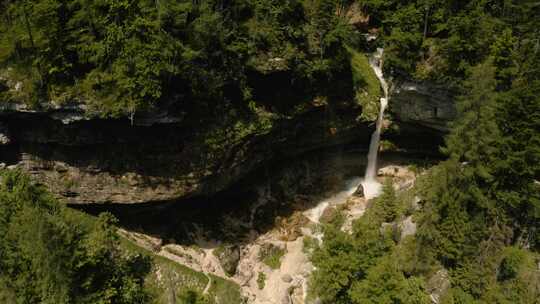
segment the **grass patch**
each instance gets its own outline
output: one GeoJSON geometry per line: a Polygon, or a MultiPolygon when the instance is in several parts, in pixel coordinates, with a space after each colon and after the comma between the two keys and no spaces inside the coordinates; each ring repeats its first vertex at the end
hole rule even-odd
{"type": "Polygon", "coordinates": [[[382,95],[380,83],[377,77],[370,66],[367,56],[365,54],[348,47],[347,49],[350,55],[350,61],[353,78],[353,84],[356,92],[355,97],[356,102],[360,104],[362,108],[362,113],[359,119],[366,121],[375,121],[377,118],[379,110],[379,101],[382,95]]]}
{"type": "Polygon", "coordinates": [[[221,244],[222,245],[220,245],[214,249],[212,250],[212,254],[219,259],[220,255],[224,254],[225,252],[225,246],[221,244]]]}
{"type": "Polygon", "coordinates": [[[319,247],[319,243],[318,240],[310,236],[305,236],[303,240],[303,246],[302,251],[309,256],[311,255],[313,251],[319,247]]]}
{"type": "Polygon", "coordinates": [[[259,253],[259,260],[261,261],[273,269],[277,269],[280,268],[281,263],[281,259],[284,255],[285,254],[285,250],[278,247],[272,244],[265,244],[261,249],[259,253]]]}
{"type": "Polygon", "coordinates": [[[257,282],[258,287],[260,290],[264,289],[266,280],[266,274],[262,272],[260,272],[258,273],[257,282]]]}
{"type": "Polygon", "coordinates": [[[245,302],[240,293],[240,288],[237,284],[233,282],[216,276],[210,275],[212,281],[211,286],[208,293],[210,299],[210,303],[222,304],[235,303],[241,304],[245,302]]]}
{"type": "Polygon", "coordinates": [[[210,304],[231,303],[244,303],[240,291],[240,287],[235,283],[216,276],[210,275],[210,287],[206,295],[202,295],[209,281],[208,277],[204,274],[160,256],[155,255],[150,251],[140,247],[125,237],[120,237],[121,248],[128,253],[138,253],[147,255],[152,257],[153,266],[152,270],[145,280],[145,286],[154,297],[154,304],[164,304],[172,302],[183,303],[187,294],[195,294],[204,298],[206,302],[210,304]]]}
{"type": "Polygon", "coordinates": [[[164,250],[172,254],[185,259],[189,261],[189,262],[193,262],[193,257],[189,254],[187,254],[181,251],[171,247],[165,247],[164,250]]]}

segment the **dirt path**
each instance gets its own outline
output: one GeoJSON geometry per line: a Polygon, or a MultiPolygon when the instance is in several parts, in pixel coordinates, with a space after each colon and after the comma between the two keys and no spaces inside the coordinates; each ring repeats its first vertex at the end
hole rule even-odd
{"type": "Polygon", "coordinates": [[[212,280],[211,276],[207,273],[204,273],[208,280],[208,282],[203,291],[203,295],[207,295],[212,284],[212,280]]]}

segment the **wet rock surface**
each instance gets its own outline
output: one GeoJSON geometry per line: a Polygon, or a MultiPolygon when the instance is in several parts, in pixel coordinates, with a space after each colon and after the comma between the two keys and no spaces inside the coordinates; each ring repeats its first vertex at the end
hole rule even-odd
{"type": "Polygon", "coordinates": [[[5,145],[7,145],[11,143],[11,141],[7,127],[1,124],[0,125],[0,146],[5,145]]]}
{"type": "Polygon", "coordinates": [[[364,191],[363,185],[361,183],[356,190],[354,194],[355,196],[359,197],[363,197],[365,196],[364,191]]]}
{"type": "MultiPolygon", "coordinates": [[[[352,223],[363,215],[369,204],[365,199],[353,194],[361,180],[356,174],[365,172],[366,161],[364,153],[332,151],[327,154],[317,154],[297,158],[287,164],[275,165],[256,175],[265,177],[259,179],[249,178],[231,193],[222,193],[210,198],[174,203],[127,205],[114,205],[119,209],[113,209],[111,205],[75,205],[80,209],[95,214],[109,210],[119,219],[125,236],[163,257],[209,275],[214,275],[237,283],[250,304],[271,304],[290,303],[297,304],[316,303],[316,299],[308,300],[309,278],[314,268],[309,259],[309,243],[324,242],[322,224],[338,211],[344,216],[343,231],[351,233],[352,223]],[[326,206],[321,212],[312,212],[322,204],[326,206]],[[253,196],[248,192],[241,192],[252,188],[253,196]],[[265,258],[272,257],[270,266],[265,258]]],[[[385,154],[379,159],[381,167],[389,171],[394,182],[413,177],[404,164],[421,160],[403,159],[397,155],[385,154]]],[[[387,223],[387,229],[399,231],[397,223],[387,223]]]]}

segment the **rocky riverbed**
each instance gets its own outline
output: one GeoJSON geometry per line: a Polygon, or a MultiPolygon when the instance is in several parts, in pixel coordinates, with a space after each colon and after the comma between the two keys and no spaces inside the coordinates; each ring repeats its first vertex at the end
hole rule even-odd
{"type": "MultiPolygon", "coordinates": [[[[309,295],[309,278],[313,268],[309,260],[309,246],[325,240],[320,228],[338,212],[344,216],[343,230],[348,231],[353,221],[362,216],[370,202],[363,197],[360,185],[362,179],[353,175],[354,171],[362,172],[362,155],[354,153],[343,155],[306,160],[273,174],[269,173],[272,180],[255,185],[254,192],[243,207],[235,209],[222,209],[213,214],[192,216],[192,221],[161,223],[159,228],[129,223],[120,230],[125,237],[160,256],[198,271],[231,280],[238,284],[247,301],[254,304],[311,303],[309,295]],[[312,185],[305,188],[288,189],[283,182],[287,175],[291,180],[296,176],[299,185],[312,185]],[[287,212],[275,213],[276,207],[282,200],[290,207],[287,212]],[[312,190],[320,187],[320,182],[327,183],[327,188],[320,191],[312,190]],[[178,233],[182,226],[189,227],[186,234],[178,233]],[[284,195],[285,190],[292,190],[292,194],[284,195]],[[281,176],[281,187],[276,179],[281,176]],[[319,166],[313,165],[318,160],[319,166]]],[[[407,189],[413,186],[415,178],[414,167],[408,166],[398,157],[387,156],[382,158],[382,166],[378,171],[378,179],[391,178],[396,189],[407,189]]],[[[399,223],[406,234],[414,233],[415,225],[411,218],[399,223]]],[[[182,217],[183,210],[168,207],[162,212],[182,217]]],[[[226,202],[232,197],[215,198],[217,204],[226,202]]]]}

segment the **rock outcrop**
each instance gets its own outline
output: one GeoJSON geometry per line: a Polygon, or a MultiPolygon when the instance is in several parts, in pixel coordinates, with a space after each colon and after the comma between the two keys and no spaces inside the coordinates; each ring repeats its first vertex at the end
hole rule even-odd
{"type": "Polygon", "coordinates": [[[5,145],[7,145],[11,143],[11,138],[10,140],[9,132],[6,126],[2,124],[0,124],[0,146],[5,145]]]}
{"type": "Polygon", "coordinates": [[[72,105],[42,107],[38,110],[32,110],[23,105],[4,102],[0,108],[0,160],[8,166],[16,166],[31,174],[39,182],[46,185],[58,198],[69,203],[137,203],[175,200],[201,195],[211,195],[228,187],[271,159],[291,157],[308,151],[355,141],[367,145],[372,127],[367,123],[356,121],[361,109],[351,105],[333,107],[331,112],[327,106],[315,106],[299,114],[274,120],[271,127],[262,131],[249,129],[240,137],[231,138],[221,135],[219,143],[212,142],[214,132],[224,130],[164,113],[154,113],[138,118],[133,122],[128,119],[105,119],[90,115],[84,107],[72,105]]]}
{"type": "Polygon", "coordinates": [[[398,121],[412,124],[442,132],[447,132],[449,129],[448,123],[456,117],[456,111],[454,99],[454,93],[443,87],[427,83],[419,83],[406,80],[397,82],[392,93],[390,111],[398,121]]]}
{"type": "MultiPolygon", "coordinates": [[[[180,115],[173,115],[166,111],[138,114],[135,120],[103,118],[94,113],[83,103],[72,102],[59,105],[53,102],[33,107],[10,101],[0,101],[0,162],[11,168],[18,167],[31,174],[39,182],[46,185],[59,199],[72,204],[105,203],[136,203],[177,200],[200,195],[211,195],[227,188],[272,159],[283,159],[322,148],[354,142],[367,150],[373,124],[357,120],[362,110],[355,102],[343,102],[331,104],[314,102],[301,111],[272,118],[271,124],[263,129],[249,125],[229,128],[240,134],[228,134],[227,124],[214,121],[213,125],[180,115]]],[[[452,94],[442,88],[402,81],[396,85],[391,98],[390,111],[393,118],[392,126],[383,136],[407,152],[436,153],[447,129],[446,124],[456,116],[452,94]]]]}
{"type": "Polygon", "coordinates": [[[225,246],[214,250],[214,254],[219,261],[221,266],[225,273],[229,276],[234,276],[240,260],[240,248],[236,246],[225,246]]]}
{"type": "Polygon", "coordinates": [[[443,137],[449,130],[449,124],[457,115],[455,104],[455,92],[431,83],[420,83],[409,80],[398,80],[393,83],[388,111],[393,121],[391,128],[382,137],[389,140],[398,146],[402,150],[424,154],[438,154],[439,148],[443,143],[443,137]]]}
{"type": "Polygon", "coordinates": [[[446,293],[451,286],[449,275],[447,270],[443,268],[439,270],[428,280],[427,285],[427,289],[430,294],[430,298],[432,303],[436,304],[440,303],[441,299],[446,293]]]}

